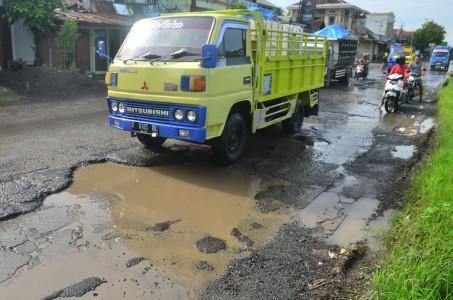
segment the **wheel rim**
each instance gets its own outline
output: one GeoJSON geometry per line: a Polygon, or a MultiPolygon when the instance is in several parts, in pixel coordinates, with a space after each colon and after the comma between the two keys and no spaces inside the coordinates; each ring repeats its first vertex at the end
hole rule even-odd
{"type": "Polygon", "coordinates": [[[235,126],[231,131],[227,141],[227,147],[230,153],[232,153],[236,152],[239,148],[241,144],[241,141],[243,137],[243,134],[240,129],[239,131],[239,126],[235,126]]]}
{"type": "Polygon", "coordinates": [[[394,112],[395,109],[394,102],[392,99],[389,99],[387,102],[387,107],[389,112],[394,112]]]}

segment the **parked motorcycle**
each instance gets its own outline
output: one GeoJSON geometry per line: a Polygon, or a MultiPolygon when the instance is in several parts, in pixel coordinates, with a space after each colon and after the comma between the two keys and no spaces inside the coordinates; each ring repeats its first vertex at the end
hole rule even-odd
{"type": "Polygon", "coordinates": [[[406,97],[407,101],[411,100],[415,97],[416,93],[416,91],[419,91],[420,87],[420,83],[421,77],[420,75],[412,74],[410,74],[407,83],[407,95],[406,97]]]}
{"type": "Polygon", "coordinates": [[[362,61],[358,61],[356,68],[355,75],[355,79],[358,80],[361,78],[364,80],[368,79],[367,78],[368,72],[368,66],[366,62],[362,61]]]}
{"type": "Polygon", "coordinates": [[[404,86],[404,76],[400,74],[393,74],[388,77],[385,85],[384,100],[384,106],[387,113],[393,113],[399,110],[400,105],[405,101],[406,94],[404,86]]]}

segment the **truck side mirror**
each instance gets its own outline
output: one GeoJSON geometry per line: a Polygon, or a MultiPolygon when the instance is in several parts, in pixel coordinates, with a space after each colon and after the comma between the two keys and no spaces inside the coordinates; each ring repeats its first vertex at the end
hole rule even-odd
{"type": "Polygon", "coordinates": [[[217,64],[217,46],[213,44],[204,44],[201,49],[201,66],[204,68],[215,68],[217,64]]]}
{"type": "Polygon", "coordinates": [[[100,59],[105,60],[103,59],[108,58],[107,53],[105,42],[106,41],[99,41],[97,46],[97,50],[96,52],[98,55],[100,59]]]}

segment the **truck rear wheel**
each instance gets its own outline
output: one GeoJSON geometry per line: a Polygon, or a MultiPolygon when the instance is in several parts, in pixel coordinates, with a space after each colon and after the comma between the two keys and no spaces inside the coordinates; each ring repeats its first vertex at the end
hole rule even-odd
{"type": "Polygon", "coordinates": [[[222,134],[213,144],[213,149],[214,155],[219,162],[224,165],[228,165],[238,160],[242,155],[244,151],[246,143],[247,137],[247,126],[243,116],[239,113],[233,113],[228,119],[222,134]]]}
{"type": "Polygon", "coordinates": [[[147,134],[137,133],[137,138],[142,144],[151,149],[159,149],[161,146],[166,140],[166,138],[160,137],[152,137],[152,136],[147,134]]]}
{"type": "Polygon", "coordinates": [[[349,86],[349,78],[350,76],[348,72],[346,75],[346,76],[340,79],[340,83],[344,85],[345,86],[349,86]]]}
{"type": "Polygon", "coordinates": [[[284,132],[290,134],[294,134],[300,131],[301,128],[303,123],[304,117],[304,105],[302,100],[297,100],[296,107],[294,112],[291,118],[287,119],[282,122],[284,132]]]}

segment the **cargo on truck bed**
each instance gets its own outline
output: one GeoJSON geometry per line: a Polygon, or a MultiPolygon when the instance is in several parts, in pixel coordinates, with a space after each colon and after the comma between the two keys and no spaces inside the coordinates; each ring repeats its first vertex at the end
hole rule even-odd
{"type": "Polygon", "coordinates": [[[352,67],[356,59],[358,44],[358,37],[353,36],[351,32],[337,25],[330,25],[315,33],[315,35],[324,36],[328,38],[329,45],[327,55],[325,81],[325,86],[329,86],[332,80],[335,80],[347,85],[349,84],[349,80],[352,76],[352,67]]]}
{"type": "MultiPolygon", "coordinates": [[[[265,22],[259,13],[246,10],[227,10],[222,11],[173,14],[139,21],[132,28],[106,74],[106,82],[108,86],[109,123],[112,127],[130,132],[149,148],[159,147],[169,138],[212,145],[216,157],[226,165],[239,159],[244,150],[248,134],[282,121],[284,131],[294,133],[300,129],[304,117],[318,113],[318,91],[324,84],[324,73],[327,50],[327,39],[320,37],[312,36],[302,32],[301,27],[275,22],[265,22]]],[[[98,52],[105,56],[104,45],[100,42],[98,52]]]]}

